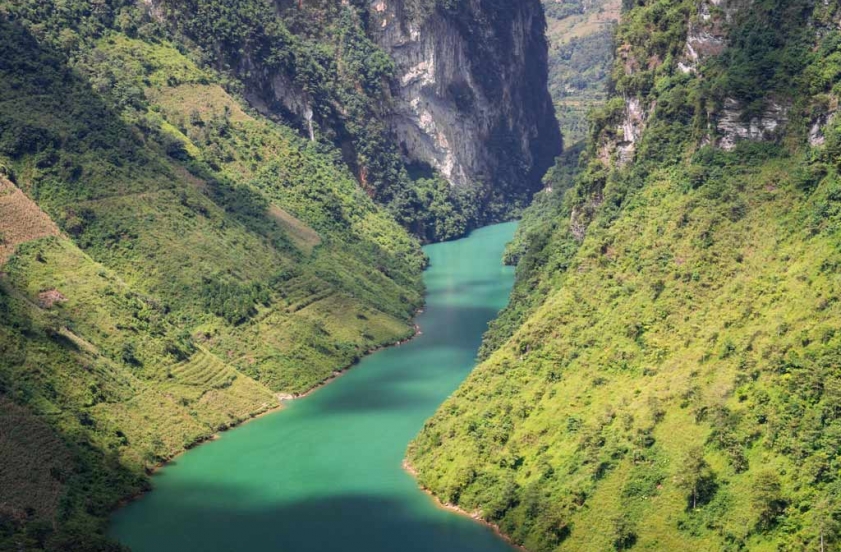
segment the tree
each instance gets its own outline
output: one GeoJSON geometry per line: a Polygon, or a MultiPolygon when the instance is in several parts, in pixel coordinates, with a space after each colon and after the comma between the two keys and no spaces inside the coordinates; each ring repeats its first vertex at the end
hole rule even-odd
{"type": "Polygon", "coordinates": [[[779,477],[775,472],[767,471],[759,474],[754,483],[754,492],[752,502],[754,509],[758,512],[759,516],[757,525],[761,529],[767,529],[774,525],[777,519],[785,510],[787,503],[782,494],[782,487],[779,477]]]}
{"type": "Polygon", "coordinates": [[[204,122],[201,115],[197,109],[193,109],[189,115],[189,121],[192,126],[204,126],[204,122]]]}
{"type": "MultiPolygon", "coordinates": [[[[811,511],[811,522],[817,534],[818,548],[819,552],[825,552],[827,546],[835,542],[841,534],[841,502],[837,494],[830,489],[829,493],[817,501],[811,511]]],[[[841,487],[841,485],[835,485],[835,487],[841,487]]]]}
{"type": "Polygon", "coordinates": [[[705,503],[709,502],[717,487],[714,474],[704,457],[704,451],[702,447],[693,447],[683,458],[681,464],[681,471],[678,475],[677,486],[688,494],[688,502],[692,510],[705,503]]]}

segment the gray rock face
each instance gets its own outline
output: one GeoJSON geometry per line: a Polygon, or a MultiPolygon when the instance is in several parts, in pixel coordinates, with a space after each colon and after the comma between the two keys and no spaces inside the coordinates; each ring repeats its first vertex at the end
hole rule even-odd
{"type": "Polygon", "coordinates": [[[827,114],[822,114],[814,118],[814,119],[811,123],[808,137],[809,143],[812,147],[819,147],[824,145],[826,141],[824,130],[826,126],[832,123],[835,117],[835,111],[827,114]]]}
{"type": "MultiPolygon", "coordinates": [[[[677,68],[684,73],[697,74],[702,70],[702,64],[710,58],[722,54],[728,46],[730,26],[742,10],[750,9],[751,0],[699,0],[697,15],[690,19],[682,58],[677,62],[677,68]]],[[[710,134],[703,140],[703,144],[712,144],[725,150],[732,150],[739,141],[772,141],[779,138],[788,122],[788,105],[769,98],[761,115],[747,119],[740,101],[727,97],[719,108],[708,113],[710,134]]],[[[656,104],[644,105],[637,97],[626,97],[624,112],[615,133],[616,139],[603,141],[600,145],[599,156],[607,164],[614,160],[620,166],[632,161],[636,147],[649,117],[656,109],[656,104]]],[[[812,130],[811,139],[815,144],[822,140],[820,126],[825,123],[818,121],[812,130]]],[[[632,75],[636,69],[633,60],[628,59],[624,65],[625,72],[632,75]]],[[[625,53],[620,49],[620,60],[625,53]]]]}
{"type": "MultiPolygon", "coordinates": [[[[741,11],[750,9],[753,0],[702,0],[699,4],[697,16],[690,20],[683,58],[678,64],[678,68],[685,73],[697,73],[701,64],[710,58],[721,54],[727,48],[730,28],[741,11]]],[[[716,112],[710,113],[710,127],[715,129],[715,137],[709,135],[703,143],[711,143],[725,150],[732,150],[739,141],[772,141],[779,138],[788,121],[788,106],[770,98],[762,114],[746,120],[743,107],[738,100],[726,97],[723,104],[716,112]]]]}
{"type": "Polygon", "coordinates": [[[405,0],[374,0],[370,5],[370,31],[374,39],[396,62],[397,76],[392,92],[396,102],[390,121],[406,160],[427,164],[439,171],[454,185],[461,186],[483,182],[492,188],[538,190],[540,178],[561,150],[561,139],[547,87],[547,47],[544,36],[545,19],[538,0],[522,0],[503,3],[480,0],[466,0],[453,10],[434,9],[429,15],[419,16],[409,13],[405,0]]]}
{"type": "Polygon", "coordinates": [[[624,109],[614,131],[601,136],[598,146],[598,158],[607,166],[615,163],[620,167],[632,162],[634,158],[638,141],[640,140],[648,118],[655,105],[643,105],[639,98],[635,96],[625,96],[624,101],[624,109]]]}
{"type": "Polygon", "coordinates": [[[751,0],[704,0],[699,3],[697,16],[690,20],[684,52],[683,59],[678,62],[678,68],[685,73],[693,73],[697,71],[698,65],[708,58],[721,54],[727,45],[727,25],[731,23],[735,14],[745,5],[749,4],[751,0]]]}
{"type": "MultiPolygon", "coordinates": [[[[545,37],[545,20],[540,0],[460,0],[456,2],[429,0],[342,0],[340,4],[353,13],[352,22],[394,60],[396,71],[392,79],[382,78],[382,90],[362,92],[345,105],[346,97],[337,95],[327,86],[314,86],[307,72],[313,68],[291,56],[281,69],[266,62],[259,38],[221,53],[218,62],[221,71],[227,63],[244,82],[243,96],[257,111],[296,127],[311,141],[324,137],[340,147],[344,159],[369,194],[388,187],[388,180],[400,172],[400,154],[405,162],[438,171],[454,186],[476,188],[483,220],[496,220],[508,212],[507,206],[523,204],[542,187],[540,180],[562,150],[562,140],[548,88],[548,48],[545,37]],[[369,141],[361,145],[359,113],[378,123],[365,131],[369,141]],[[375,183],[369,188],[368,177],[372,164],[375,183]],[[376,151],[388,153],[379,158],[376,151]]],[[[295,0],[273,0],[281,17],[317,13],[317,6],[295,0]]],[[[141,0],[153,8],[163,0],[141,0]]],[[[326,71],[337,71],[335,66],[325,62],[326,71]]]]}
{"type": "Polygon", "coordinates": [[[746,122],[740,103],[735,99],[727,98],[716,122],[716,126],[719,137],[716,144],[723,149],[728,151],[733,149],[739,141],[745,140],[754,141],[772,141],[779,138],[788,121],[788,107],[775,101],[768,101],[766,108],[759,117],[754,117],[746,122]]]}
{"type": "Polygon", "coordinates": [[[620,126],[620,133],[622,138],[617,144],[618,159],[617,160],[620,166],[632,161],[636,150],[636,145],[641,137],[646,121],[648,114],[643,108],[639,99],[635,97],[626,98],[625,105],[625,111],[620,126]]]}

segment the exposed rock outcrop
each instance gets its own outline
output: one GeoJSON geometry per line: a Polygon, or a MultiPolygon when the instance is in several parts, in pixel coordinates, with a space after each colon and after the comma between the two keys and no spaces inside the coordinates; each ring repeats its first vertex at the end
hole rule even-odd
{"type": "Polygon", "coordinates": [[[722,111],[717,115],[716,126],[718,137],[716,144],[723,149],[728,151],[733,149],[740,140],[757,141],[772,141],[779,138],[788,121],[788,106],[770,99],[761,115],[745,120],[741,103],[734,99],[726,98],[722,111]]]}
{"type": "Polygon", "coordinates": [[[401,202],[398,211],[412,210],[418,203],[407,190],[413,177],[440,174],[453,186],[478,190],[459,197],[470,197],[468,221],[464,227],[502,218],[541,188],[541,178],[561,152],[563,143],[548,89],[548,50],[545,34],[546,23],[540,0],[510,2],[475,0],[451,3],[431,0],[347,0],[340,3],[320,3],[313,0],[275,0],[268,11],[233,10],[241,20],[242,33],[219,37],[205,33],[208,21],[196,21],[196,0],[145,0],[152,12],[166,4],[166,18],[202,46],[220,71],[230,71],[243,81],[243,96],[261,113],[295,127],[310,140],[327,140],[338,146],[347,165],[370,195],[382,203],[401,202]],[[261,25],[265,18],[276,18],[273,25],[261,25]]]}
{"type": "MultiPolygon", "coordinates": [[[[709,131],[701,144],[712,144],[725,150],[732,150],[739,141],[777,141],[784,133],[789,120],[790,104],[771,97],[765,98],[761,113],[747,115],[745,105],[735,98],[726,97],[721,104],[711,108],[707,113],[709,131]]],[[[731,30],[751,6],[753,0],[699,0],[696,14],[689,19],[685,45],[682,58],[677,61],[677,70],[687,74],[697,74],[702,78],[703,64],[712,58],[724,54],[728,46],[731,30]]],[[[648,120],[656,108],[655,102],[648,106],[636,96],[625,97],[625,109],[614,133],[600,144],[599,156],[607,163],[614,161],[621,166],[633,160],[636,147],[648,120]]],[[[630,46],[618,48],[618,57],[622,60],[625,73],[631,75],[640,70],[640,62],[630,54],[630,46]]],[[[809,140],[814,146],[823,142],[822,128],[829,118],[828,114],[816,118],[810,132],[809,140]]]]}
{"type": "Polygon", "coordinates": [[[823,105],[816,106],[814,113],[810,122],[808,137],[809,143],[812,147],[818,147],[824,145],[826,141],[825,128],[834,121],[838,108],[838,98],[832,95],[825,98],[825,103],[820,101],[823,105]]]}
{"type": "Polygon", "coordinates": [[[683,59],[678,62],[678,68],[685,73],[693,73],[697,71],[699,64],[710,57],[722,54],[727,44],[727,24],[731,22],[733,16],[738,8],[738,0],[704,0],[699,5],[697,16],[690,19],[683,59]]]}
{"type": "MultiPolygon", "coordinates": [[[[697,73],[704,62],[711,58],[722,54],[728,46],[730,28],[741,13],[750,7],[752,0],[703,0],[699,3],[697,15],[690,19],[683,59],[678,62],[678,69],[685,73],[697,73]]],[[[704,139],[704,143],[711,143],[725,150],[732,150],[740,140],[771,141],[779,138],[788,121],[789,106],[769,98],[761,114],[749,117],[745,117],[744,106],[736,99],[727,97],[720,108],[709,113],[711,129],[715,129],[715,136],[710,135],[704,139]]]]}
{"type": "Polygon", "coordinates": [[[545,20],[538,0],[527,0],[503,5],[482,0],[471,0],[452,10],[436,9],[426,16],[411,14],[404,0],[375,0],[371,5],[371,33],[397,64],[397,77],[394,86],[395,108],[390,121],[407,160],[425,163],[438,170],[455,186],[483,182],[494,188],[536,190],[541,177],[561,148],[561,140],[547,88],[547,47],[544,35],[545,20]]]}
{"type": "Polygon", "coordinates": [[[650,113],[653,111],[654,105],[644,106],[638,97],[634,96],[624,97],[624,106],[615,124],[615,128],[611,128],[609,132],[602,133],[598,146],[598,157],[607,167],[615,162],[619,166],[623,166],[634,160],[637,144],[641,137],[650,113]]]}
{"type": "Polygon", "coordinates": [[[622,165],[632,161],[636,149],[636,145],[642,134],[646,122],[647,114],[643,108],[639,99],[635,97],[626,98],[624,115],[620,124],[621,136],[621,140],[617,143],[618,163],[622,165]]]}

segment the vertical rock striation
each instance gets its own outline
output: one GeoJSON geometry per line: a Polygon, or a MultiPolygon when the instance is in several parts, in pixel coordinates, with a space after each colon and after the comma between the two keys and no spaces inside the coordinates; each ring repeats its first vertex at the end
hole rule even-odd
{"type": "Polygon", "coordinates": [[[544,15],[538,0],[504,3],[481,0],[471,0],[451,9],[436,7],[422,15],[405,0],[375,0],[370,6],[370,32],[375,40],[395,61],[397,71],[392,92],[395,99],[390,121],[403,155],[408,161],[432,166],[456,187],[483,183],[495,196],[520,198],[539,188],[541,177],[561,150],[561,139],[547,87],[547,50],[544,15]]]}
{"type": "Polygon", "coordinates": [[[243,97],[262,114],[294,127],[310,141],[332,142],[369,196],[396,213],[400,222],[424,240],[455,238],[478,225],[509,217],[541,187],[541,178],[562,150],[562,139],[548,90],[548,48],[545,36],[546,23],[540,0],[505,2],[498,0],[359,0],[335,2],[308,0],[247,0],[224,10],[212,0],[149,0],[151,13],[199,45],[207,58],[220,72],[230,72],[243,83],[243,97]]]}

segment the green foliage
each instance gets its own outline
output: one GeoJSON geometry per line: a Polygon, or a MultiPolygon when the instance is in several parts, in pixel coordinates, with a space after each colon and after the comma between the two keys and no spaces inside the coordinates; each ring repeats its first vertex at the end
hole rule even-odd
{"type": "MultiPolygon", "coordinates": [[[[238,78],[253,91],[262,91],[271,88],[266,75],[281,77],[301,93],[313,112],[313,119],[321,146],[335,146],[366,192],[395,215],[400,223],[424,242],[439,241],[463,235],[483,222],[503,218],[509,214],[508,198],[524,200],[524,191],[515,189],[501,189],[502,202],[492,203],[487,183],[475,183],[465,190],[450,190],[443,187],[441,175],[429,174],[419,179],[411,178],[404,165],[397,142],[385,122],[385,107],[389,102],[388,85],[394,73],[394,63],[366,34],[367,7],[322,3],[291,4],[279,8],[266,0],[241,0],[234,2],[215,0],[172,0],[162,3],[175,38],[185,36],[200,47],[207,62],[238,78]]],[[[451,89],[461,107],[469,111],[471,97],[451,89]]],[[[410,14],[415,8],[426,13],[436,6],[406,6],[410,14]]],[[[289,122],[301,126],[297,114],[287,113],[289,122]]],[[[171,143],[175,156],[183,155],[177,140],[171,143]]],[[[265,97],[265,103],[277,102],[274,98],[265,97]]]]}
{"type": "Polygon", "coordinates": [[[390,207],[398,221],[424,242],[453,239],[462,236],[468,231],[478,225],[481,220],[479,192],[475,189],[454,187],[441,177],[434,176],[430,178],[417,178],[410,187],[403,189],[393,200],[390,207]]]}
{"type": "Polygon", "coordinates": [[[688,508],[694,510],[712,500],[716,487],[715,476],[705,459],[703,448],[696,446],[686,452],[678,482],[679,487],[688,495],[688,508]]]}
{"type": "Polygon", "coordinates": [[[677,2],[665,0],[651,0],[639,3],[639,7],[623,14],[622,23],[617,30],[616,41],[622,52],[614,67],[612,78],[615,91],[621,94],[634,95],[645,97],[655,89],[655,80],[671,75],[674,70],[673,62],[682,55],[685,44],[689,18],[696,8],[696,2],[692,0],[684,0],[677,2]],[[633,71],[624,70],[627,65],[633,66],[633,71]]]}
{"type": "Polygon", "coordinates": [[[784,513],[787,503],[782,494],[782,486],[779,476],[772,472],[766,471],[758,474],[754,482],[754,486],[752,496],[752,503],[754,510],[758,512],[758,518],[757,525],[760,530],[767,530],[777,523],[779,517],[784,513]]]}
{"type": "Polygon", "coordinates": [[[809,506],[831,497],[837,453],[836,378],[829,369],[839,351],[833,327],[835,303],[823,300],[836,294],[830,275],[837,229],[831,194],[837,178],[832,171],[807,195],[790,177],[809,163],[806,156],[776,158],[744,148],[731,153],[699,153],[695,162],[685,162],[651,174],[642,188],[629,187],[619,208],[599,207],[582,243],[569,235],[568,214],[520,258],[518,292],[485,343],[486,359],[453,398],[445,404],[412,445],[408,455],[425,485],[438,493],[446,472],[468,464],[474,471],[473,481],[459,491],[457,503],[467,510],[486,510],[482,497],[503,489],[487,475],[500,473],[499,459],[515,446],[522,461],[512,474],[518,489],[512,505],[524,502],[524,490],[548,473],[565,475],[542,480],[540,487],[562,513],[560,523],[573,529],[560,545],[549,544],[549,517],[522,514],[518,505],[501,514],[494,501],[494,519],[521,543],[545,543],[535,550],[588,549],[619,545],[587,536],[614,534],[604,516],[629,515],[638,546],[656,541],[672,550],[692,545],[720,547],[726,542],[772,542],[794,551],[816,541],[818,519],[809,506]],[[507,427],[503,445],[490,433],[469,430],[478,418],[490,427],[507,427]],[[509,426],[501,412],[511,403],[527,405],[525,418],[511,417],[509,426]],[[771,465],[778,475],[775,481],[761,475],[771,465]],[[814,208],[822,223],[810,230],[814,208]],[[511,337],[499,337],[503,320],[511,337]],[[698,179],[698,164],[711,176],[698,179]],[[774,298],[759,299],[773,288],[774,298]],[[659,514],[674,513],[671,523],[659,514]]]}
{"type": "Polygon", "coordinates": [[[544,188],[543,193],[537,194],[532,203],[526,210],[513,240],[507,246],[504,259],[507,264],[517,265],[520,258],[529,249],[528,242],[538,239],[538,236],[548,234],[546,227],[557,222],[558,212],[563,209],[563,201],[567,190],[573,187],[580,170],[579,159],[584,149],[583,143],[578,143],[568,148],[556,160],[555,164],[543,178],[544,188]]]}
{"type": "Polygon", "coordinates": [[[824,121],[839,81],[834,56],[838,41],[832,26],[838,7],[808,3],[763,2],[733,14],[732,47],[699,68],[702,77],[677,71],[691,17],[696,17],[698,2],[634,1],[617,34],[619,53],[614,74],[617,95],[592,115],[592,135],[577,164],[566,162],[555,169],[562,194],[538,194],[508,255],[519,264],[511,303],[486,334],[480,365],[409,446],[408,457],[425,486],[468,511],[477,511],[530,550],[687,549],[736,550],[835,550],[839,547],[837,500],[841,420],[838,409],[839,357],[836,263],[839,234],[839,123],[824,124],[825,145],[810,148],[805,137],[814,120],[824,121]],[[709,131],[708,111],[723,97],[735,97],[754,116],[772,100],[791,106],[780,142],[739,142],[731,152],[700,145],[709,131]],[[634,162],[622,167],[607,159],[601,146],[625,140],[618,128],[627,107],[621,94],[639,98],[648,111],[634,162]],[[549,508],[523,510],[536,489],[549,508]],[[454,481],[449,475],[470,468],[470,478],[454,481]],[[559,527],[569,528],[562,539],[555,538],[559,527]],[[514,498],[498,501],[510,489],[514,498]],[[444,495],[457,484],[458,494],[444,495]]]}
{"type": "Polygon", "coordinates": [[[579,15],[585,12],[585,6],[583,0],[575,0],[570,2],[558,3],[552,2],[545,5],[545,11],[548,18],[561,19],[574,15],[579,15]]]}
{"type": "Polygon", "coordinates": [[[745,11],[734,26],[729,38],[731,45],[721,56],[715,59],[707,73],[712,76],[710,88],[716,100],[722,101],[724,97],[736,97],[746,105],[745,117],[750,117],[761,113],[770,91],[786,97],[795,93],[799,78],[809,63],[812,55],[810,51],[813,41],[808,25],[813,3],[805,0],[766,0],[745,11]]]}
{"type": "Polygon", "coordinates": [[[547,34],[550,43],[549,56],[549,88],[566,145],[586,140],[588,129],[588,114],[590,110],[603,104],[607,98],[607,89],[614,52],[613,37],[616,21],[611,18],[618,17],[617,0],[600,0],[596,2],[557,2],[549,0],[543,2],[548,25],[547,34]]]}
{"type": "Polygon", "coordinates": [[[637,536],[633,525],[625,516],[619,516],[613,519],[613,548],[618,551],[627,550],[633,548],[637,541],[637,536]]]}
{"type": "Polygon", "coordinates": [[[532,203],[524,212],[523,218],[511,243],[506,247],[504,262],[517,265],[517,277],[508,306],[490,323],[479,352],[479,358],[484,359],[503,344],[543,301],[551,290],[552,280],[546,276],[555,272],[565,272],[578,248],[578,243],[567,224],[572,210],[572,189],[577,179],[584,183],[579,157],[584,153],[582,144],[578,143],[559,156],[554,167],[544,177],[544,191],[536,194],[532,203]]]}
{"type": "Polygon", "coordinates": [[[259,282],[243,285],[237,282],[225,282],[216,277],[205,278],[202,283],[203,287],[202,292],[205,298],[205,308],[234,325],[241,324],[257,314],[257,306],[261,305],[267,307],[271,305],[271,295],[268,289],[259,282]]]}
{"type": "MultiPolygon", "coordinates": [[[[76,0],[59,4],[0,2],[0,164],[17,185],[64,230],[64,234],[17,244],[0,277],[0,409],[45,438],[16,441],[0,476],[0,550],[119,550],[104,537],[106,515],[121,500],[147,488],[146,471],[215,433],[278,405],[276,392],[301,393],[355,362],[363,353],[412,334],[409,319],[422,302],[420,272],[425,262],[418,243],[361,189],[333,146],[304,142],[294,131],[253,113],[221,85],[237,90],[238,84],[195,62],[199,57],[189,43],[177,43],[135,3],[105,2],[96,6],[76,0]]],[[[363,61],[374,81],[390,70],[387,61],[373,53],[363,61]]],[[[239,40],[241,28],[215,28],[225,40],[239,40]]]]}

